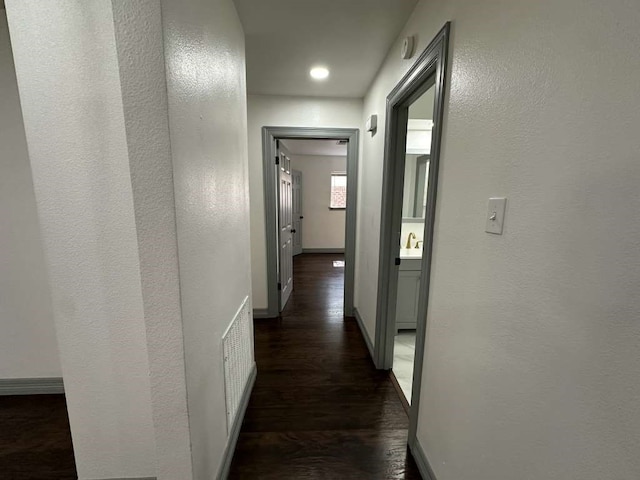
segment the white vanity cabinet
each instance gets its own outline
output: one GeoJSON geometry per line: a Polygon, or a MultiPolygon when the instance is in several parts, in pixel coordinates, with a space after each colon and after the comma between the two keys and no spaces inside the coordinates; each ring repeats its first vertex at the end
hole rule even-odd
{"type": "Polygon", "coordinates": [[[396,309],[396,330],[407,329],[416,329],[421,269],[421,258],[416,259],[402,259],[399,267],[398,286],[396,309]]]}

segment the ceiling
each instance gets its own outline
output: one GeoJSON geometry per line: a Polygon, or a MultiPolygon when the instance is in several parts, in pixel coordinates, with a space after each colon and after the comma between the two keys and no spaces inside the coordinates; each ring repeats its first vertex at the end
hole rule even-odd
{"type": "Polygon", "coordinates": [[[249,94],[348,97],[359,98],[363,97],[391,46],[411,14],[418,0],[234,0],[246,35],[247,85],[249,94]],[[310,67],[321,64],[329,68],[331,77],[321,82],[312,80],[309,75],[310,67]]]}
{"type": "Polygon", "coordinates": [[[289,139],[281,141],[292,155],[303,155],[326,156],[347,156],[347,145],[338,145],[336,140],[301,140],[289,139]]]}

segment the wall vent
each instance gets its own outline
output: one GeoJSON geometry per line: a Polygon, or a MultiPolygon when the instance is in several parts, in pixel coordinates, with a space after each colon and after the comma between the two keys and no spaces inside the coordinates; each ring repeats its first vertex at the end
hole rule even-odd
{"type": "Polygon", "coordinates": [[[253,350],[252,317],[249,305],[249,297],[246,297],[242,304],[223,336],[223,355],[227,428],[229,434],[242,399],[242,395],[254,363],[253,350]]]}

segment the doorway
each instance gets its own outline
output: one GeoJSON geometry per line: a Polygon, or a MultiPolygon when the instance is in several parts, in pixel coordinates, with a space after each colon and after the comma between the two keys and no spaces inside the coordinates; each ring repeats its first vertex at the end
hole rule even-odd
{"type": "Polygon", "coordinates": [[[410,404],[413,378],[419,294],[421,289],[421,267],[424,248],[424,230],[425,216],[428,204],[428,175],[430,166],[435,86],[431,77],[427,82],[428,89],[409,106],[406,133],[405,163],[403,181],[402,215],[399,245],[396,258],[400,259],[398,270],[395,316],[395,335],[393,349],[392,377],[400,389],[400,394],[408,408],[410,404]]]}
{"type": "Polygon", "coordinates": [[[292,208],[293,256],[312,253],[345,254],[345,240],[347,180],[347,156],[348,144],[347,140],[313,139],[287,139],[279,141],[281,153],[290,159],[292,186],[292,208]]]}
{"type": "MultiPolygon", "coordinates": [[[[293,256],[313,254],[330,261],[329,257],[322,254],[345,255],[345,219],[347,192],[347,161],[348,141],[328,139],[277,139],[276,144],[279,160],[278,168],[279,186],[277,190],[279,238],[279,272],[280,311],[284,310],[290,298],[294,283],[293,256]]],[[[340,271],[344,271],[344,257],[330,257],[340,259],[333,262],[341,264],[340,271]]]]}
{"type": "MultiPolygon", "coordinates": [[[[305,226],[305,215],[298,215],[297,224],[294,210],[301,210],[305,204],[296,205],[294,201],[294,192],[301,200],[300,194],[304,195],[305,178],[298,169],[292,168],[289,146],[300,140],[342,142],[346,148],[346,170],[341,172],[333,172],[341,175],[346,185],[346,204],[344,208],[344,295],[343,312],[344,316],[352,316],[355,269],[355,244],[356,222],[358,133],[357,129],[309,128],[302,127],[263,127],[263,161],[265,204],[265,219],[267,247],[267,281],[268,299],[267,318],[277,318],[285,306],[291,292],[296,287],[293,283],[293,254],[304,250],[305,226]],[[300,185],[296,186],[296,179],[300,180],[300,185]]],[[[328,211],[332,207],[327,205],[328,211]]]]}
{"type": "Polygon", "coordinates": [[[446,23],[387,98],[385,153],[383,170],[382,207],[375,348],[375,360],[377,368],[394,371],[394,352],[397,348],[408,360],[410,382],[401,389],[409,405],[409,427],[408,444],[417,460],[422,457],[415,449],[427,319],[431,262],[438,180],[450,23],[446,23]],[[403,331],[409,332],[396,343],[397,334],[403,331]]]}

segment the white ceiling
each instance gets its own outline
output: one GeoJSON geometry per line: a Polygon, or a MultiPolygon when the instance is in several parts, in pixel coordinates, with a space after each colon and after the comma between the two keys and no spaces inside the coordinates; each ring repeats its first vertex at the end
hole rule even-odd
{"type": "Polygon", "coordinates": [[[246,35],[247,80],[248,92],[252,94],[348,97],[360,98],[364,96],[388,51],[413,10],[416,0],[234,0],[246,35]],[[322,65],[330,68],[330,78],[322,82],[313,81],[308,74],[313,65],[322,65]]]}
{"type": "Polygon", "coordinates": [[[332,156],[347,156],[347,145],[338,145],[336,140],[299,140],[290,139],[281,141],[291,154],[296,155],[332,156]]]}

